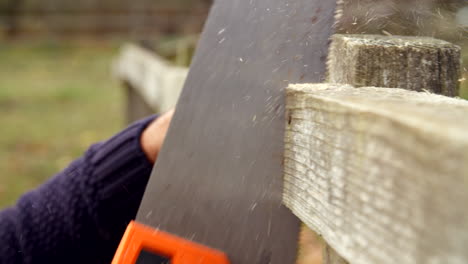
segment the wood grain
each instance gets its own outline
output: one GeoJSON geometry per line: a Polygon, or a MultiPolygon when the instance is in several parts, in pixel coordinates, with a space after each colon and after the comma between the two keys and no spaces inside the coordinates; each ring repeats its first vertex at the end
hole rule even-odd
{"type": "Polygon", "coordinates": [[[432,94],[396,89],[365,87],[357,89],[350,86],[334,84],[291,85],[287,91],[287,124],[285,140],[285,156],[284,203],[305,223],[323,236],[327,243],[351,263],[466,263],[468,259],[468,212],[465,208],[468,202],[468,101],[432,94]]]}
{"type": "Polygon", "coordinates": [[[445,41],[427,37],[382,36],[378,35],[347,35],[335,34],[332,38],[332,43],[328,62],[329,82],[350,84],[357,87],[368,86],[399,88],[418,91],[426,90],[435,93],[451,96],[457,96],[459,89],[459,80],[461,63],[460,54],[460,47],[445,41]]]}

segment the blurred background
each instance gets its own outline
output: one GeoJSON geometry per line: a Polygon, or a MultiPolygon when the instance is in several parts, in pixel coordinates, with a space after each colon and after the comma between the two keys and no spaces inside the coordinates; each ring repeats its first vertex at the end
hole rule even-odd
{"type": "Polygon", "coordinates": [[[11,205],[21,193],[36,186],[62,169],[71,161],[81,155],[90,144],[107,138],[125,126],[125,94],[119,82],[111,76],[111,66],[123,43],[136,42],[153,49],[169,60],[175,59],[174,41],[189,36],[196,36],[201,31],[211,5],[211,0],[84,0],[80,1],[64,0],[0,0],[0,162],[0,208],[11,205]]]}
{"type": "MultiPolygon", "coordinates": [[[[105,139],[124,127],[126,123],[125,104],[127,94],[120,83],[111,75],[111,65],[119,53],[119,48],[125,43],[135,43],[180,66],[188,66],[198,35],[201,31],[211,5],[212,0],[93,0],[0,0],[0,208],[11,205],[21,193],[36,186],[63,168],[71,161],[82,154],[90,144],[105,139]],[[188,52],[184,49],[185,59],[180,60],[178,44],[187,40],[188,52]]],[[[351,0],[346,2],[343,16],[337,27],[339,33],[366,33],[390,35],[420,35],[436,37],[452,42],[462,47],[464,62],[462,69],[460,96],[468,99],[468,63],[468,8],[466,0],[351,0]]]]}

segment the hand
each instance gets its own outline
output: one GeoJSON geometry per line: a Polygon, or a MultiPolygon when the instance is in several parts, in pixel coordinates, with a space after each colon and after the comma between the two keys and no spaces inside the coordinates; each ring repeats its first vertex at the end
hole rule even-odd
{"type": "Polygon", "coordinates": [[[154,163],[156,160],[163,143],[174,112],[174,108],[159,117],[150,124],[143,132],[140,139],[140,143],[144,152],[149,160],[154,163]]]}

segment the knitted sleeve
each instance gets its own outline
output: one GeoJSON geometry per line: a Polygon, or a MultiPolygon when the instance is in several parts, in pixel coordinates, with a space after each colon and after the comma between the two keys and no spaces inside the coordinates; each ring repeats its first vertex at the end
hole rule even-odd
{"type": "Polygon", "coordinates": [[[82,157],[75,161],[67,168],[38,188],[23,195],[14,206],[0,212],[0,263],[16,264],[43,263],[110,263],[114,253],[129,221],[134,218],[143,195],[145,187],[151,173],[152,165],[147,159],[140,145],[140,136],[143,130],[155,117],[150,117],[132,125],[107,141],[93,145],[82,157]]]}

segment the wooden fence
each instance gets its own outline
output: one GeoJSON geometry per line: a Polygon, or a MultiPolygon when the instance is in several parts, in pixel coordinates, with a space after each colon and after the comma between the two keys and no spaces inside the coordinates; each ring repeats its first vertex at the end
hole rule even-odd
{"type": "MultiPolygon", "coordinates": [[[[335,35],[330,49],[328,84],[292,84],[287,88],[284,184],[284,203],[310,228],[322,236],[326,244],[323,251],[323,263],[379,264],[440,263],[468,263],[468,212],[465,208],[468,201],[468,101],[451,97],[458,94],[460,67],[460,48],[450,43],[430,38],[408,37],[390,37],[363,35],[335,35]]],[[[167,90],[178,94],[186,72],[178,74],[178,85],[160,86],[172,73],[180,70],[154,62],[135,48],[125,48],[119,60],[117,74],[118,78],[131,85],[140,98],[146,98],[144,90],[158,90],[152,100],[158,108],[167,90]]],[[[176,103],[173,96],[164,104],[166,108],[176,103]]]]}
{"type": "Polygon", "coordinates": [[[118,35],[143,39],[152,39],[161,34],[194,34],[200,32],[204,23],[211,5],[211,0],[174,0],[170,1],[136,0],[129,1],[123,0],[84,0],[80,1],[64,0],[0,0],[0,38],[3,32],[6,37],[40,35],[47,35],[68,37],[73,36],[90,36],[97,37],[118,35]]]}

